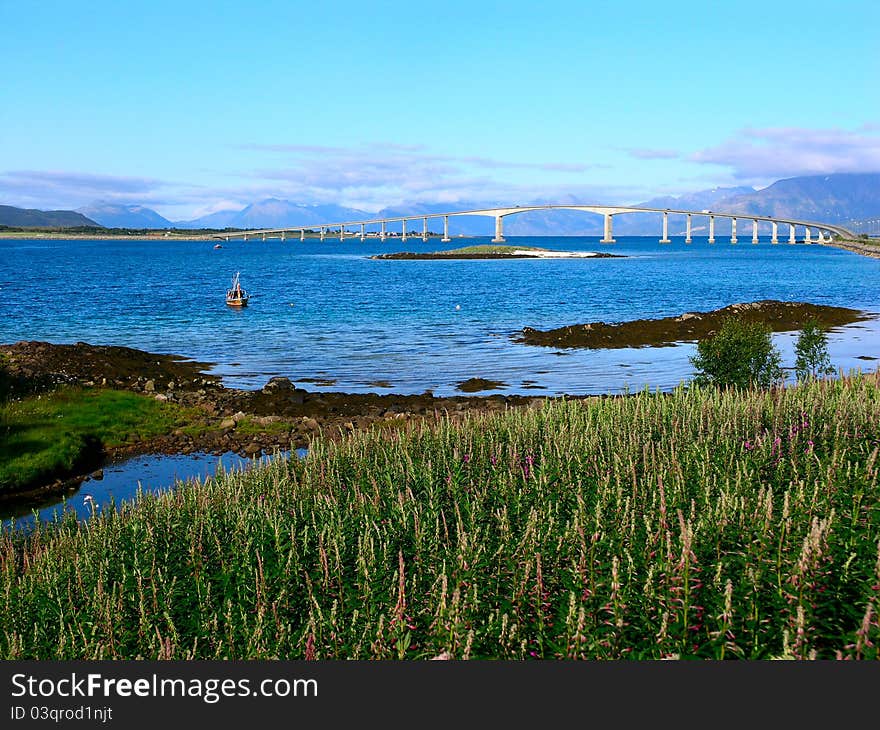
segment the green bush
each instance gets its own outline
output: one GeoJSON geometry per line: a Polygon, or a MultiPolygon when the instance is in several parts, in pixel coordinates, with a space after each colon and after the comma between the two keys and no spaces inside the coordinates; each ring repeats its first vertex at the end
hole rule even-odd
{"type": "Polygon", "coordinates": [[[697,371],[695,382],[701,385],[715,385],[725,387],[746,388],[752,386],[766,388],[782,378],[781,357],[772,342],[770,329],[765,324],[748,322],[738,318],[727,318],[723,323],[717,334],[698,343],[697,354],[689,359],[697,371]]]}
{"type": "Polygon", "coordinates": [[[798,380],[804,380],[810,377],[816,377],[834,372],[827,349],[827,332],[817,320],[813,319],[805,323],[795,345],[796,361],[794,365],[798,380]]]}

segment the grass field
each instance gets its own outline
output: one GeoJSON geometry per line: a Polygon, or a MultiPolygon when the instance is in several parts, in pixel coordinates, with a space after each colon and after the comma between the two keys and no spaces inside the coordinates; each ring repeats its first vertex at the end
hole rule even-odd
{"type": "Polygon", "coordinates": [[[7,658],[429,658],[445,652],[455,658],[877,658],[880,639],[880,463],[880,380],[872,375],[768,392],[727,393],[697,389],[545,405],[455,425],[448,423],[400,434],[359,433],[337,444],[316,441],[305,460],[278,461],[262,469],[228,475],[97,515],[85,526],[70,518],[29,535],[0,535],[0,656],[7,658]]]}
{"type": "Polygon", "coordinates": [[[0,403],[0,491],[11,490],[52,478],[57,474],[69,472],[93,459],[101,448],[121,445],[132,440],[146,438],[170,431],[181,419],[180,409],[145,396],[128,392],[94,389],[65,388],[22,400],[0,403]]]}

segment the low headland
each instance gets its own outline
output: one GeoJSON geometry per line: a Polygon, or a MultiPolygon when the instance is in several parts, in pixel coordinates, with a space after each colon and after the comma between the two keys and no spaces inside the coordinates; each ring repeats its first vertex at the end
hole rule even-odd
{"type": "MultiPolygon", "coordinates": [[[[308,446],[319,434],[332,439],[360,429],[399,430],[416,420],[443,415],[455,418],[467,412],[489,413],[527,404],[533,397],[510,395],[438,397],[427,391],[423,394],[308,392],[285,377],[272,377],[260,391],[225,388],[218,377],[204,373],[211,365],[124,347],[34,342],[0,345],[0,432],[5,432],[0,447],[0,500],[67,490],[110,459],[145,453],[237,452],[249,456],[308,446]]],[[[494,387],[492,380],[463,382],[462,392],[474,393],[494,387]]]]}
{"type": "Polygon", "coordinates": [[[575,258],[626,258],[624,256],[602,252],[572,251],[561,251],[538,247],[521,246],[475,245],[451,250],[422,253],[408,252],[400,252],[372,255],[370,259],[391,260],[432,260],[455,259],[465,260],[472,259],[480,260],[503,259],[552,259],[575,258]]]}

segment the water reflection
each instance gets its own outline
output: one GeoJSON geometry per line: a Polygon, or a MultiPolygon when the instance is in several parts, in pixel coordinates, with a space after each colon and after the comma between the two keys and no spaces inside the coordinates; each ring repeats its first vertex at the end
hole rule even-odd
{"type": "MultiPolygon", "coordinates": [[[[284,451],[273,457],[251,459],[230,451],[219,455],[199,452],[190,454],[141,456],[105,465],[102,479],[88,479],[63,497],[57,495],[14,505],[0,505],[0,518],[4,530],[13,527],[23,530],[30,530],[37,521],[48,522],[65,512],[74,512],[79,519],[87,519],[92,513],[93,509],[134,499],[139,489],[146,493],[156,493],[173,488],[180,481],[209,478],[215,475],[221,467],[225,471],[239,471],[248,469],[271,458],[288,458],[291,452],[284,451]]],[[[301,457],[307,453],[307,449],[297,449],[295,453],[301,457]]]]}

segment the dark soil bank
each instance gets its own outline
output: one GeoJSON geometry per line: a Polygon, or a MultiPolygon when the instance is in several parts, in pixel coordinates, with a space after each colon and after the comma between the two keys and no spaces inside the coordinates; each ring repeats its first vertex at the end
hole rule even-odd
{"type": "Polygon", "coordinates": [[[807,320],[814,318],[827,327],[840,326],[870,318],[866,313],[858,310],[805,303],[765,300],[760,302],[735,304],[709,312],[689,312],[676,317],[637,320],[615,324],[596,322],[567,326],[545,331],[525,327],[521,334],[514,336],[514,341],[526,344],[550,347],[615,348],[654,346],[670,346],[678,342],[699,340],[715,334],[726,317],[738,316],[747,321],[765,323],[775,332],[792,331],[801,328],[807,320]]]}

